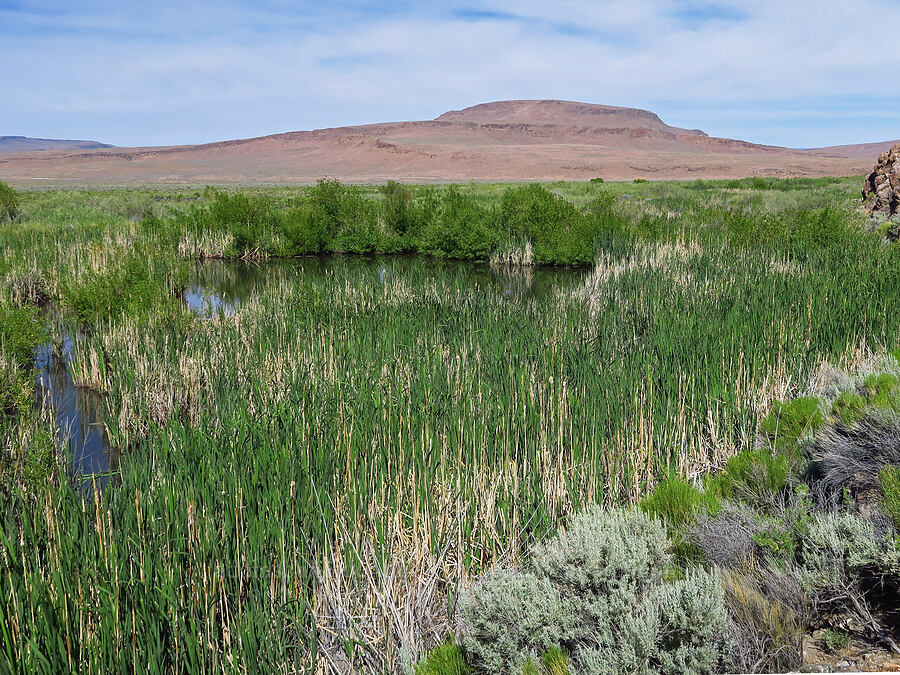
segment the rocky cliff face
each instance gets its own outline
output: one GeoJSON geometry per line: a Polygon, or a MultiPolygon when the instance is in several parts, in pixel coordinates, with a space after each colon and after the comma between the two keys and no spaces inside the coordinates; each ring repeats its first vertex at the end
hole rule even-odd
{"type": "Polygon", "coordinates": [[[892,216],[900,214],[900,144],[896,144],[888,151],[881,154],[877,164],[866,179],[862,191],[863,199],[867,201],[867,206],[872,213],[881,213],[887,216],[892,216]]]}

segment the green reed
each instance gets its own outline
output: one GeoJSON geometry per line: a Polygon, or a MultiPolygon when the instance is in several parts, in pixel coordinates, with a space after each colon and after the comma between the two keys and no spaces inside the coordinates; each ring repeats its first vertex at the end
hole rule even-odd
{"type": "MultiPolygon", "coordinates": [[[[893,348],[898,342],[900,249],[853,229],[849,207],[830,204],[809,216],[794,210],[728,210],[724,202],[747,188],[639,185],[654,198],[640,206],[620,202],[632,225],[599,240],[596,266],[550,277],[529,268],[502,269],[383,258],[381,268],[349,262],[319,270],[312,262],[281,267],[231,314],[189,319],[168,302],[155,303],[146,311],[97,318],[75,349],[75,381],[103,393],[110,441],[125,453],[107,490],[86,500],[65,482],[35,496],[7,499],[1,526],[0,652],[12,670],[289,672],[350,664],[362,670],[398,669],[403,653],[417,654],[446,635],[456,583],[500,560],[516,557],[588,501],[633,502],[670,471],[690,477],[721,465],[731,456],[754,445],[758,421],[774,400],[794,392],[825,359],[836,361],[863,344],[893,348]]],[[[26,268],[47,271],[51,289],[78,282],[87,266],[100,275],[153,233],[123,216],[114,225],[43,228],[23,224],[0,240],[29,263],[5,256],[7,277],[19,279],[26,268]]],[[[166,237],[158,255],[177,257],[176,243],[166,237]]],[[[803,190],[836,190],[832,182],[803,190]]],[[[490,197],[490,185],[471,192],[490,197]]]]}

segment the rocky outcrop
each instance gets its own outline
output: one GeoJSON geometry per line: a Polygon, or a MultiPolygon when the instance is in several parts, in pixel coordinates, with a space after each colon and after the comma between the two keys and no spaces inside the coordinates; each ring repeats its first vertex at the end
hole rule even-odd
{"type": "Polygon", "coordinates": [[[881,213],[887,216],[892,216],[900,214],[900,143],[880,155],[878,163],[867,177],[862,190],[863,199],[867,201],[869,210],[873,213],[881,213]]]}

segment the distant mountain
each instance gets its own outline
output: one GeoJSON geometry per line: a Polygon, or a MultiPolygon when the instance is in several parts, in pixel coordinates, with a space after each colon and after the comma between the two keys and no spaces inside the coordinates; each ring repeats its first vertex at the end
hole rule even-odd
{"type": "Polygon", "coordinates": [[[53,150],[83,150],[109,148],[114,146],[93,141],[33,138],[21,136],[0,136],[0,152],[23,152],[53,150]]]}
{"type": "Polygon", "coordinates": [[[487,125],[497,124],[565,125],[592,128],[646,129],[691,135],[708,136],[705,132],[698,130],[688,130],[667,125],[655,114],[647,110],[559,100],[511,100],[480,104],[460,110],[449,111],[436,118],[436,122],[467,122],[487,125]]]}
{"type": "Polygon", "coordinates": [[[861,158],[870,159],[873,165],[877,162],[878,156],[900,142],[900,140],[878,142],[852,145],[831,146],[811,149],[806,152],[828,156],[851,158],[861,158]]]}
{"type": "Polygon", "coordinates": [[[857,175],[869,171],[879,155],[877,147],[850,152],[832,148],[801,150],[755,144],[747,141],[710,137],[701,131],[668,126],[652,111],[558,100],[495,101],[445,113],[430,121],[398,122],[292,132],[254,138],[195,145],[142,148],[57,149],[38,152],[7,152],[0,155],[0,180],[24,184],[34,181],[75,184],[184,183],[198,185],[236,183],[309,183],[325,176],[351,182],[383,182],[389,180],[424,182],[584,180],[595,177],[614,180],[667,179],[857,175]]]}

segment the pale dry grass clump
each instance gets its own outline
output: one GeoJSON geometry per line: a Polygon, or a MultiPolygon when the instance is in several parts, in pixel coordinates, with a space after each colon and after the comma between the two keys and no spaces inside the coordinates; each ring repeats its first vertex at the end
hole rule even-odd
{"type": "MultiPolygon", "coordinates": [[[[699,244],[694,241],[677,240],[673,242],[657,243],[640,243],[633,254],[625,259],[615,259],[603,252],[598,256],[592,273],[586,281],[586,286],[594,287],[618,280],[623,275],[656,270],[673,274],[687,262],[701,254],[702,250],[699,244]]],[[[690,278],[686,274],[682,274],[681,278],[686,286],[690,278]]]]}
{"type": "Polygon", "coordinates": [[[178,243],[177,251],[179,258],[193,260],[224,258],[233,247],[233,236],[230,232],[205,230],[201,232],[195,231],[185,232],[178,243]]]}
{"type": "Polygon", "coordinates": [[[511,243],[504,247],[498,248],[491,254],[490,260],[490,264],[493,268],[522,267],[528,267],[534,265],[534,255],[531,242],[527,241],[523,244],[515,244],[511,243]]]}

